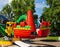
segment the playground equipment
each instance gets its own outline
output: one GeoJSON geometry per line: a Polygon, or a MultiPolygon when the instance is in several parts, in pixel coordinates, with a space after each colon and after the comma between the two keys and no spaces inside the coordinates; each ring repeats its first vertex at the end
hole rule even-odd
{"type": "Polygon", "coordinates": [[[0,46],[2,47],[12,45],[12,42],[10,41],[5,41],[1,40],[0,42],[0,46]]]}
{"type": "MultiPolygon", "coordinates": [[[[6,26],[5,28],[6,25],[6,22],[10,21],[7,19],[9,18],[4,17],[6,16],[0,15],[0,33],[2,36],[6,36],[7,34],[5,31],[6,26]]],[[[1,37],[1,36],[0,35],[0,37],[1,37]]]]}
{"type": "MultiPolygon", "coordinates": [[[[35,27],[34,18],[33,18],[33,14],[31,10],[28,10],[27,15],[26,14],[19,17],[18,20],[15,21],[15,22],[8,22],[6,23],[6,28],[3,28],[2,25],[0,25],[0,30],[1,30],[0,32],[2,32],[3,35],[5,35],[5,36],[8,35],[8,36],[11,36],[12,33],[14,35],[14,37],[17,37],[17,38],[36,38],[36,37],[45,37],[48,36],[49,32],[50,29],[49,28],[43,29],[42,28],[39,28],[39,30],[38,31],[36,31],[36,26],[35,27]],[[17,23],[19,23],[18,25],[17,23]]],[[[42,25],[46,23],[44,22],[42,25]]],[[[48,25],[48,24],[47,24],[48,25]]],[[[48,26],[47,26],[48,27],[48,26]]]]}
{"type": "Polygon", "coordinates": [[[6,16],[0,15],[0,18],[2,18],[6,20],[8,20],[8,18],[4,17],[6,16]]]}
{"type": "MultiPolygon", "coordinates": [[[[50,30],[49,28],[46,28],[46,29],[44,28],[43,30],[42,27],[40,27],[38,31],[36,31],[35,23],[34,22],[33,14],[31,10],[30,10],[27,12],[27,18],[24,20],[23,22],[20,22],[20,25],[15,24],[17,27],[14,28],[14,36],[18,38],[36,38],[36,37],[45,37],[48,36],[50,30]],[[26,26],[29,26],[29,29],[28,28],[25,28],[26,26]],[[21,25],[24,25],[21,27],[21,25]],[[25,20],[27,20],[25,21],[25,20]],[[26,25],[25,24],[26,23],[26,25]],[[21,24],[22,23],[22,24],[21,24]]],[[[47,23],[49,22],[43,22],[41,26],[43,25],[44,26],[46,24],[48,25],[47,23]]],[[[47,27],[49,27],[47,26],[47,27]]],[[[45,27],[46,27],[46,26],[45,27]]]]}
{"type": "MultiPolygon", "coordinates": [[[[12,38],[12,41],[18,41],[19,40],[19,38],[38,38],[38,37],[45,37],[48,36],[49,32],[50,32],[50,29],[47,27],[51,25],[49,23],[44,21],[44,22],[43,21],[38,31],[36,31],[36,27],[34,22],[34,17],[33,17],[33,14],[31,10],[28,10],[27,15],[25,14],[25,15],[23,15],[18,18],[18,20],[16,20],[15,22],[6,22],[6,25],[5,26],[3,24],[0,24],[0,31],[3,36],[6,36],[12,38]],[[46,28],[42,28],[42,27],[46,27],[46,28]],[[18,23],[18,24],[17,24],[18,23]],[[13,38],[12,37],[13,37],[13,38]]],[[[0,45],[2,45],[2,47],[3,47],[3,45],[11,45],[13,43],[9,41],[10,39],[9,40],[6,40],[5,41],[4,40],[2,41],[0,40],[0,45]],[[4,42],[2,43],[2,42],[4,42]]],[[[3,19],[7,20],[8,21],[6,18],[1,15],[1,17],[3,17],[3,19]]],[[[6,38],[6,37],[5,38],[6,38]]]]}
{"type": "Polygon", "coordinates": [[[9,21],[8,18],[4,17],[6,16],[0,15],[0,20],[3,24],[7,24],[5,23],[9,21]]]}
{"type": "Polygon", "coordinates": [[[7,21],[6,26],[5,32],[6,32],[8,36],[12,36],[11,35],[13,31],[13,27],[12,26],[14,22],[8,22],[7,21]]]}
{"type": "Polygon", "coordinates": [[[14,22],[19,23],[23,21],[26,21],[27,16],[26,15],[26,14],[23,15],[18,18],[19,19],[14,22]]]}
{"type": "Polygon", "coordinates": [[[1,32],[2,36],[6,36],[6,34],[4,26],[1,24],[0,25],[0,34],[1,32]]]}

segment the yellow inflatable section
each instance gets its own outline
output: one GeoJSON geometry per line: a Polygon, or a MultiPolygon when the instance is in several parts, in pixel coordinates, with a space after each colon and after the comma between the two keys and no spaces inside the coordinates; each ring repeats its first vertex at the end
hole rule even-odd
{"type": "Polygon", "coordinates": [[[11,36],[11,34],[13,30],[12,25],[14,22],[8,22],[6,23],[6,27],[5,32],[9,35],[7,36],[11,36]]]}
{"type": "Polygon", "coordinates": [[[12,42],[10,41],[5,41],[1,40],[0,43],[0,45],[12,45],[12,42]]]}

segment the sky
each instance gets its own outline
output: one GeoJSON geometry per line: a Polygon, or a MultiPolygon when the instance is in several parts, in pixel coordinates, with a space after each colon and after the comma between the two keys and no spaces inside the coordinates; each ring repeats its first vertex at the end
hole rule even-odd
{"type": "MultiPolygon", "coordinates": [[[[46,0],[35,0],[35,10],[36,10],[35,14],[38,14],[36,15],[41,16],[42,12],[43,12],[43,8],[46,7],[47,7],[46,2],[46,0]]],[[[6,4],[11,2],[11,0],[0,0],[0,12],[2,9],[6,4]]]]}
{"type": "Polygon", "coordinates": [[[47,7],[46,2],[46,0],[35,0],[35,5],[36,15],[37,13],[40,17],[42,14],[44,6],[45,7],[47,7]]]}

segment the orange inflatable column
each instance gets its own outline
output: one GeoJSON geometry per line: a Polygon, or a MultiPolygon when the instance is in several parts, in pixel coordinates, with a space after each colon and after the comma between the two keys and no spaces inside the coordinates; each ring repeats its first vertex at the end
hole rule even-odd
{"type": "Polygon", "coordinates": [[[34,21],[33,14],[31,10],[28,10],[27,15],[27,23],[30,27],[31,25],[31,30],[32,32],[36,31],[36,29],[34,21]]]}

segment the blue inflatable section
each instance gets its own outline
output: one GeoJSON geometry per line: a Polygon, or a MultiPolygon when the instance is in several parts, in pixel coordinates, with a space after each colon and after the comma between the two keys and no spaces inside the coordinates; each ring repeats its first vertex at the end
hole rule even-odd
{"type": "Polygon", "coordinates": [[[0,15],[0,19],[3,18],[1,19],[8,20],[9,22],[8,18],[4,17],[6,16],[0,15]]]}
{"type": "Polygon", "coordinates": [[[8,18],[4,17],[6,16],[0,15],[0,19],[1,23],[0,21],[1,24],[7,24],[5,23],[9,21],[8,18]]]}

